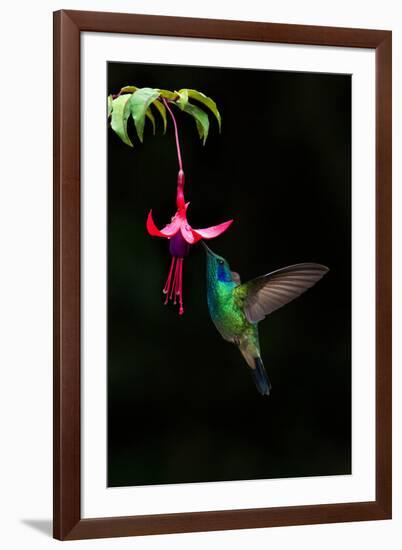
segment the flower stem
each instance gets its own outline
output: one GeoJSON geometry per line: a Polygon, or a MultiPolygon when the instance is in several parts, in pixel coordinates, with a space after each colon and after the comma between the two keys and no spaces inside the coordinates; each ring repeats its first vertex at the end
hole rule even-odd
{"type": "Polygon", "coordinates": [[[179,140],[178,129],[175,117],[166,99],[166,98],[163,97],[163,102],[171,117],[174,125],[175,132],[175,136],[177,152],[179,167],[179,171],[183,171],[181,152],[179,140]]]}
{"type": "Polygon", "coordinates": [[[177,181],[177,188],[176,203],[178,209],[185,209],[184,187],[185,177],[183,169],[181,152],[178,131],[177,123],[174,115],[169,105],[167,100],[163,96],[162,100],[172,119],[174,125],[177,153],[179,168],[178,176],[177,181]]]}

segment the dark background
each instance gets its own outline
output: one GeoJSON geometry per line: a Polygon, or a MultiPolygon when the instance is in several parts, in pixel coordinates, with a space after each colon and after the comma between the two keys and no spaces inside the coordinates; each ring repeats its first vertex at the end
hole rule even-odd
{"type": "Polygon", "coordinates": [[[214,116],[210,115],[210,134],[203,148],[192,118],[176,109],[186,176],[186,199],[192,201],[187,215],[193,227],[208,227],[234,217],[235,222],[225,234],[209,243],[211,248],[228,259],[232,268],[240,273],[243,281],[292,263],[314,261],[329,265],[330,273],[311,290],[260,323],[261,352],[273,386],[271,397],[259,396],[240,352],[221,338],[209,318],[206,301],[205,260],[202,246],[193,247],[184,267],[185,314],[180,318],[176,307],[163,305],[162,289],[170,262],[167,240],[151,238],[145,231],[146,215],[152,207],[157,226],[163,227],[175,212],[177,162],[172,122],[164,136],[160,119],[155,137],[147,120],[143,146],[137,140],[131,120],[128,125],[135,149],[125,145],[108,129],[108,486],[114,486],[345,474],[351,473],[351,78],[347,75],[108,63],[108,93],[116,93],[127,84],[172,89],[195,88],[214,98],[222,115],[222,132],[220,136],[214,116]]]}

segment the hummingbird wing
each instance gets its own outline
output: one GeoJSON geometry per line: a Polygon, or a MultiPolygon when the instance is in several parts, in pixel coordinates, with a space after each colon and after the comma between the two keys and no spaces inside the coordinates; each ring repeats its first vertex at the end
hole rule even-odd
{"type": "Polygon", "coordinates": [[[238,305],[243,308],[245,314],[248,321],[252,323],[257,323],[273,312],[299,296],[321,279],[329,270],[326,266],[314,263],[302,263],[286,267],[256,278],[235,288],[233,291],[235,299],[238,305]]]}

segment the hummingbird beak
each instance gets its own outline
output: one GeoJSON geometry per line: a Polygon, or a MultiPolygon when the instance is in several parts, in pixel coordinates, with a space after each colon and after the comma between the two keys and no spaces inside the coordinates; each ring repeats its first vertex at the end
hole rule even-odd
{"type": "Polygon", "coordinates": [[[210,248],[206,245],[204,241],[201,241],[201,243],[203,246],[206,253],[207,254],[215,256],[213,255],[215,255],[210,248]]]}

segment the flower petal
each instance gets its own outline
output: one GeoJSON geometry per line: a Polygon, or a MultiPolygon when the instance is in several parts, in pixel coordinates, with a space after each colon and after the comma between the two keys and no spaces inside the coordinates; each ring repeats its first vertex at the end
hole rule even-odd
{"type": "Polygon", "coordinates": [[[173,218],[171,223],[167,225],[161,230],[158,229],[154,222],[152,215],[152,209],[148,215],[146,223],[146,227],[148,232],[151,236],[155,236],[160,237],[169,238],[179,231],[181,220],[176,216],[173,218]]]}
{"type": "MultiPolygon", "coordinates": [[[[218,236],[228,229],[231,224],[232,224],[233,220],[228,221],[224,222],[215,226],[212,226],[208,228],[198,229],[194,229],[193,232],[201,238],[206,239],[210,239],[214,238],[218,236]]],[[[196,242],[199,240],[198,238],[196,242]]]]}
{"type": "Polygon", "coordinates": [[[185,241],[191,245],[192,245],[199,241],[202,237],[197,235],[192,229],[189,225],[187,221],[185,220],[181,225],[180,230],[183,237],[185,241]]]}
{"type": "Polygon", "coordinates": [[[152,210],[151,210],[148,215],[146,223],[146,228],[149,234],[152,236],[164,237],[164,236],[154,223],[152,215],[152,210]]]}

